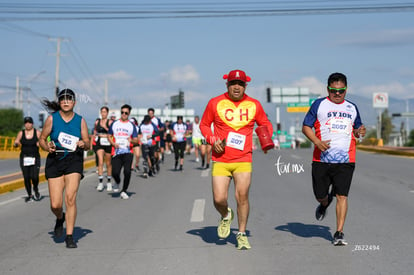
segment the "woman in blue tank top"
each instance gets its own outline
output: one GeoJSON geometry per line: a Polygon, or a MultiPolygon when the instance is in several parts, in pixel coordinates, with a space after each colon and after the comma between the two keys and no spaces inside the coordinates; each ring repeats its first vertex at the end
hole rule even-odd
{"type": "Polygon", "coordinates": [[[55,237],[60,238],[63,234],[63,224],[66,220],[66,236],[65,240],[67,248],[76,248],[77,244],[73,238],[73,232],[77,214],[76,201],[77,193],[81,178],[83,177],[83,152],[85,148],[89,148],[89,139],[88,128],[85,120],[79,115],[74,112],[74,107],[76,103],[75,93],[69,89],[65,89],[60,91],[57,97],[57,101],[50,101],[45,99],[41,102],[44,106],[53,112],[46,120],[40,138],[39,143],[42,149],[49,152],[46,162],[45,171],[45,175],[48,181],[51,209],[57,218],[54,230],[55,237]],[[66,211],[66,215],[63,211],[63,202],[65,200],[66,211]],[[63,193],[66,195],[63,200],[63,193]]]}

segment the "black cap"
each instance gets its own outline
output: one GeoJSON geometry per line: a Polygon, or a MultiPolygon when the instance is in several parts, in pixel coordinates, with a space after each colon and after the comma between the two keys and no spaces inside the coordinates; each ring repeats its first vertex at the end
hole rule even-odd
{"type": "Polygon", "coordinates": [[[74,102],[75,101],[76,101],[75,93],[70,89],[64,89],[60,91],[58,95],[58,100],[59,100],[64,97],[70,98],[71,96],[74,102]]]}
{"type": "Polygon", "coordinates": [[[24,118],[24,123],[29,123],[33,124],[33,120],[32,117],[29,116],[24,118]]]}

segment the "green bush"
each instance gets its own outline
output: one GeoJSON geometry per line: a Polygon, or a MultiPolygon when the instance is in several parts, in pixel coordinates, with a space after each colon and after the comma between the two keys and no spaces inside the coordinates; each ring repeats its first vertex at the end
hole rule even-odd
{"type": "Polygon", "coordinates": [[[13,108],[10,108],[6,109],[0,109],[0,136],[7,136],[11,137],[16,136],[18,132],[22,129],[24,125],[23,120],[23,114],[22,110],[20,110],[13,108]]]}

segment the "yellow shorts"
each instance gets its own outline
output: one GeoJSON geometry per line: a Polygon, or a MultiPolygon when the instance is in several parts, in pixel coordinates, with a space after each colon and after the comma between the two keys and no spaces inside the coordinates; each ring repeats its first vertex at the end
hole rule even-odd
{"type": "Polygon", "coordinates": [[[250,162],[239,162],[231,163],[217,162],[213,162],[212,171],[212,176],[231,176],[235,173],[244,172],[252,172],[252,163],[250,162]]]}

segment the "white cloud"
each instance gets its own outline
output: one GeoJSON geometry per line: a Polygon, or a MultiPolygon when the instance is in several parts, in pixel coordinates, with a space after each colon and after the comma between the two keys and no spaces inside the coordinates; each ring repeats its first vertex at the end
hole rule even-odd
{"type": "Polygon", "coordinates": [[[410,86],[414,87],[414,83],[411,84],[406,87],[400,83],[398,82],[392,82],[392,83],[377,85],[373,85],[358,87],[357,89],[359,94],[364,96],[371,97],[373,93],[381,92],[385,92],[389,94],[390,97],[402,98],[406,98],[407,96],[407,91],[410,87],[410,86]]]}
{"type": "Polygon", "coordinates": [[[162,77],[167,80],[166,81],[179,84],[186,84],[188,85],[193,84],[197,84],[200,80],[200,75],[192,65],[184,65],[186,66],[172,68],[169,72],[162,74],[162,77]]]}
{"type": "Polygon", "coordinates": [[[409,45],[411,46],[414,41],[414,29],[389,29],[373,32],[363,32],[353,33],[348,35],[341,40],[336,40],[336,45],[354,46],[361,47],[365,47],[374,48],[381,47],[398,46],[409,45]]]}
{"type": "Polygon", "coordinates": [[[122,70],[119,71],[110,73],[109,73],[104,76],[104,80],[105,79],[117,81],[129,81],[134,79],[134,76],[133,76],[122,70]]]}
{"type": "Polygon", "coordinates": [[[315,94],[324,95],[326,90],[326,84],[322,83],[320,80],[315,77],[304,77],[300,79],[296,81],[295,81],[290,85],[293,87],[305,87],[309,88],[310,92],[310,93],[315,94]]]}

